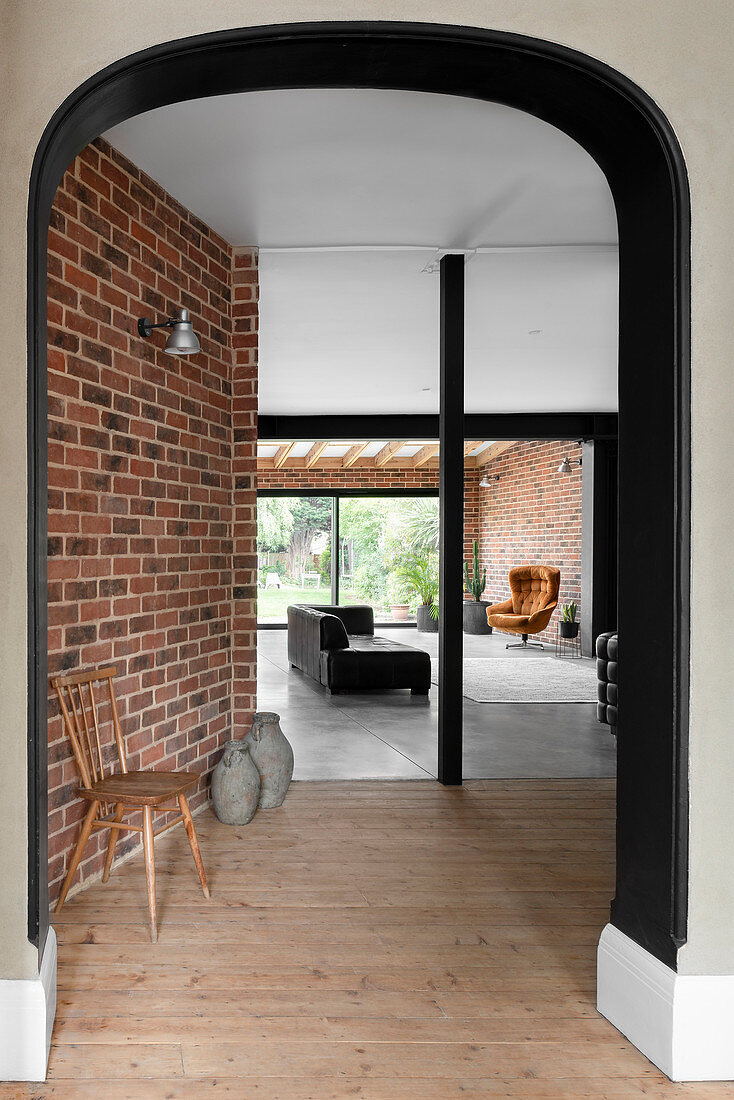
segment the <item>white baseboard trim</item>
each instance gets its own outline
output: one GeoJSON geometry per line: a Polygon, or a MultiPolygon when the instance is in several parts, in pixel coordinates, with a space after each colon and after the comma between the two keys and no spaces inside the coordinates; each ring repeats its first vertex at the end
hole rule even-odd
{"type": "Polygon", "coordinates": [[[644,1054],[674,1081],[734,1081],[734,975],[710,976],[679,975],[609,923],[602,932],[597,955],[597,1009],[644,1054]]]}
{"type": "Polygon", "coordinates": [[[36,978],[25,980],[0,979],[0,1081],[45,1081],[52,1032],[56,1008],[57,982],[57,944],[54,929],[49,927],[39,974],[36,978]]]}

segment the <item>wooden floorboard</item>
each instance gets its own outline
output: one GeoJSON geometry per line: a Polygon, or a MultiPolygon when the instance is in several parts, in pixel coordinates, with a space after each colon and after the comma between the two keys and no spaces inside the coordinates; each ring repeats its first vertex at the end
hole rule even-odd
{"type": "Polygon", "coordinates": [[[595,953],[614,883],[614,783],[606,780],[474,781],[459,790],[428,782],[294,783],[282,809],[259,813],[247,828],[225,828],[206,810],[196,821],[213,896],[208,903],[201,895],[184,833],[174,829],[157,843],[159,942],[148,942],[144,870],[138,858],[114,869],[110,882],[78,892],[55,921],[59,944],[59,999],[46,1085],[0,1085],[0,1097],[70,1100],[214,1100],[219,1097],[267,1100],[404,1100],[445,1100],[451,1097],[605,1098],[734,1097],[734,1085],[673,1085],[595,1011],[595,953]]]}

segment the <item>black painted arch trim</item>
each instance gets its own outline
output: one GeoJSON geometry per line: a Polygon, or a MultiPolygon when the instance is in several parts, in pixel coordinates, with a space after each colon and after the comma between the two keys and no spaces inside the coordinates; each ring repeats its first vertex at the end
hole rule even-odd
{"type": "Polygon", "coordinates": [[[563,46],[519,35],[462,27],[387,22],[304,23],[218,32],[166,43],[116,62],[84,83],[57,110],[43,135],[34,160],[29,191],[28,240],[29,703],[28,714],[29,810],[29,937],[43,946],[47,916],[45,834],[46,623],[46,514],[45,251],[50,204],[65,168],[88,142],[121,120],[175,101],[256,89],[292,87],[371,87],[430,91],[501,102],[532,113],[569,134],[596,159],[610,183],[618,215],[620,250],[620,506],[619,629],[624,638],[618,754],[617,886],[611,914],[614,924],[671,967],[686,933],[687,843],[689,501],[690,217],[686,167],[672,128],[656,104],[634,82],[600,62],[563,46]],[[669,610],[657,616],[643,597],[641,572],[652,561],[669,610]],[[662,658],[651,662],[647,642],[654,633],[662,658]]]}

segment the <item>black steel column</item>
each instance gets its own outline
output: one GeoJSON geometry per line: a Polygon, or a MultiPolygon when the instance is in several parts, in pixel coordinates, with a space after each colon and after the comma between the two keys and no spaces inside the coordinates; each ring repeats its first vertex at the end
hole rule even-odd
{"type": "Polygon", "coordinates": [[[438,765],[438,779],[443,784],[454,785],[462,783],[463,715],[462,675],[463,639],[463,596],[462,573],[463,551],[464,443],[464,255],[447,255],[440,260],[440,416],[439,429],[440,451],[439,493],[440,507],[440,589],[439,642],[438,765]]]}

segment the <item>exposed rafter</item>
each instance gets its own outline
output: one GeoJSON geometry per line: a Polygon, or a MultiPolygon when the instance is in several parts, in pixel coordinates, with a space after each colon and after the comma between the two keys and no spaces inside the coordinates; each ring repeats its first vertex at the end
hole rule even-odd
{"type": "Polygon", "coordinates": [[[381,467],[387,464],[391,457],[405,445],[405,441],[388,441],[385,445],[377,454],[374,459],[375,466],[381,467]]]}
{"type": "Polygon", "coordinates": [[[369,442],[357,443],[350,447],[343,457],[342,462],[342,466],[344,469],[351,467],[369,446],[369,442]]]}
{"type": "Polygon", "coordinates": [[[476,467],[481,466],[491,461],[515,445],[516,441],[510,440],[508,441],[499,441],[491,443],[487,448],[471,459],[471,463],[476,467]]]}
{"type": "Polygon", "coordinates": [[[284,444],[280,446],[274,457],[273,464],[274,468],[278,469],[286,463],[295,445],[295,441],[284,444]]]}
{"type": "Polygon", "coordinates": [[[439,443],[428,444],[419,449],[412,458],[412,464],[416,469],[425,465],[439,453],[439,443]]]}
{"type": "Polygon", "coordinates": [[[482,441],[465,441],[464,448],[464,456],[466,457],[470,455],[473,450],[478,446],[479,446],[482,441]]]}
{"type": "Polygon", "coordinates": [[[396,440],[387,443],[368,440],[342,445],[339,440],[328,440],[308,441],[303,447],[302,440],[283,441],[282,437],[277,443],[259,440],[257,466],[260,471],[317,469],[321,471],[354,469],[367,470],[404,468],[408,469],[436,467],[438,463],[439,445],[436,441],[414,443],[396,440]],[[343,454],[333,453],[337,449],[343,450],[343,454]],[[307,453],[297,453],[306,449],[307,453]]]}
{"type": "Polygon", "coordinates": [[[325,441],[316,441],[310,449],[305,457],[305,466],[310,469],[318,460],[329,445],[329,440],[325,441]]]}

